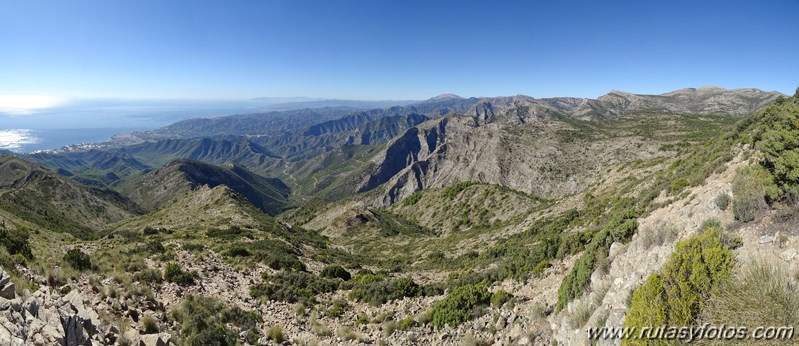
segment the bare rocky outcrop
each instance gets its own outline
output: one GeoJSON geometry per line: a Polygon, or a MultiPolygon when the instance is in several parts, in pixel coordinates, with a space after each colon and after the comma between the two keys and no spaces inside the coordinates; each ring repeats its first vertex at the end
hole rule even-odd
{"type": "MultiPolygon", "coordinates": [[[[103,306],[107,307],[104,301],[98,300],[96,295],[88,295],[81,289],[86,287],[79,285],[64,295],[51,288],[44,286],[32,293],[25,290],[21,296],[12,290],[13,295],[0,297],[0,345],[25,346],[29,345],[42,346],[90,346],[122,344],[148,346],[170,346],[171,335],[166,333],[142,334],[137,330],[132,328],[123,334],[117,325],[108,323],[99,317],[103,306]]],[[[13,288],[13,284],[9,283],[10,276],[0,267],[0,286],[13,288]]],[[[140,309],[131,305],[129,316],[133,318],[143,314],[140,309]]]]}
{"type": "MultiPolygon", "coordinates": [[[[100,345],[113,344],[116,340],[116,335],[108,326],[100,320],[97,312],[84,304],[83,298],[76,290],[62,296],[57,293],[50,292],[48,288],[44,287],[25,297],[17,295],[13,290],[13,284],[11,284],[13,295],[5,295],[0,298],[0,340],[10,340],[10,345],[100,345]]],[[[0,283],[10,278],[8,274],[0,269],[0,283]]]]}

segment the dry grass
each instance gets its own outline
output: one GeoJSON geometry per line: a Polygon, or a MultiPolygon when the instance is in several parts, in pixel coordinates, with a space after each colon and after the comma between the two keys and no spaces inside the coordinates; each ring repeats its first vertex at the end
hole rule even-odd
{"type": "MultiPolygon", "coordinates": [[[[750,262],[743,264],[729,281],[721,285],[720,289],[713,293],[704,309],[700,318],[704,322],[718,325],[722,324],[747,327],[751,330],[759,326],[793,326],[799,329],[799,287],[796,280],[796,273],[791,273],[781,261],[762,258],[757,258],[750,262]]],[[[745,341],[754,344],[762,345],[779,344],[791,344],[792,342],[762,342],[745,341]]],[[[713,341],[703,341],[702,345],[715,345],[713,341]]]]}

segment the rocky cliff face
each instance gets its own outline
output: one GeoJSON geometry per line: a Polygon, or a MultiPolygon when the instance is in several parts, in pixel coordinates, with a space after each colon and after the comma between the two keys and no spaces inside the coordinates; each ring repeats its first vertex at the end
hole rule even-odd
{"type": "Polygon", "coordinates": [[[461,181],[471,181],[504,185],[520,191],[547,197],[561,197],[579,192],[596,180],[596,173],[609,166],[621,162],[658,156],[657,144],[636,135],[626,135],[615,137],[598,137],[590,139],[575,139],[565,138],[575,129],[566,122],[554,121],[537,121],[513,125],[497,122],[482,123],[481,117],[452,116],[426,123],[410,130],[390,143],[383,153],[373,159],[375,167],[359,185],[360,191],[368,191],[385,183],[383,196],[379,203],[390,204],[420,189],[448,186],[461,181]]]}

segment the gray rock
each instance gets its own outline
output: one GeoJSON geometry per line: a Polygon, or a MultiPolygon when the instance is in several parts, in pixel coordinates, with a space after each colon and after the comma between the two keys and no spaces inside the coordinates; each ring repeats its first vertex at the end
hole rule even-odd
{"type": "Polygon", "coordinates": [[[504,318],[500,317],[497,321],[495,325],[495,327],[497,330],[501,330],[505,328],[506,324],[506,322],[504,318]]]}
{"type": "Polygon", "coordinates": [[[773,243],[776,237],[768,235],[764,235],[759,238],[758,243],[760,244],[773,243]]]}
{"type": "Polygon", "coordinates": [[[4,285],[5,286],[0,286],[0,297],[7,299],[14,299],[15,295],[15,286],[14,284],[9,282],[4,285]]]}
{"type": "Polygon", "coordinates": [[[171,337],[170,335],[165,333],[155,334],[142,335],[139,340],[139,346],[167,346],[169,341],[171,337]]]}
{"type": "Polygon", "coordinates": [[[23,308],[32,316],[38,318],[39,314],[39,310],[40,304],[39,300],[35,297],[31,295],[23,304],[23,308]]]}
{"type": "Polygon", "coordinates": [[[794,259],[796,257],[797,253],[798,252],[794,249],[788,249],[784,251],[780,254],[780,256],[781,258],[786,261],[790,261],[794,259]]]}

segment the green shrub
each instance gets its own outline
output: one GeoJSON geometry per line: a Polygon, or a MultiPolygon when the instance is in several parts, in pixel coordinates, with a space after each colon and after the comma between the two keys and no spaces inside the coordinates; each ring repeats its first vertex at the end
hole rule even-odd
{"type": "Polygon", "coordinates": [[[545,260],[540,261],[534,268],[532,272],[534,276],[540,276],[546,269],[550,267],[550,265],[549,261],[545,259],[545,260]]]}
{"type": "Polygon", "coordinates": [[[407,317],[400,321],[398,325],[398,329],[402,330],[406,330],[416,325],[418,323],[411,317],[407,317]]]}
{"type": "Polygon", "coordinates": [[[277,343],[283,343],[284,340],[285,342],[285,337],[282,328],[279,326],[271,326],[273,327],[269,327],[266,331],[266,337],[271,340],[277,343]]]}
{"type": "Polygon", "coordinates": [[[145,315],[142,320],[142,323],[144,327],[144,330],[145,334],[155,334],[160,332],[160,330],[156,321],[153,317],[149,315],[145,315]]]}
{"type": "Polygon", "coordinates": [[[324,268],[320,273],[320,277],[333,278],[338,278],[345,281],[349,281],[352,278],[350,273],[342,267],[338,265],[332,265],[324,268]]]}
{"type": "Polygon", "coordinates": [[[406,197],[403,201],[403,205],[406,206],[412,206],[418,203],[422,196],[421,192],[417,191],[406,197]]]}
{"type": "MultiPolygon", "coordinates": [[[[396,279],[383,279],[375,281],[369,280],[368,283],[357,283],[351,291],[349,295],[350,299],[358,301],[370,303],[374,305],[379,305],[390,301],[407,297],[415,297],[420,296],[423,292],[419,285],[409,278],[400,278],[396,279]]],[[[361,276],[362,280],[365,277],[361,276]]]]}
{"type": "Polygon", "coordinates": [[[85,253],[78,249],[71,249],[67,251],[64,257],[64,261],[73,268],[77,270],[86,270],[92,267],[89,255],[85,253]]]}
{"type": "Polygon", "coordinates": [[[318,277],[312,274],[304,272],[281,272],[272,277],[264,276],[262,282],[251,287],[250,294],[253,297],[292,303],[312,301],[315,294],[334,292],[338,290],[341,280],[318,277]]]}
{"type": "Polygon", "coordinates": [[[333,301],[331,306],[326,313],[326,315],[333,318],[337,318],[342,316],[345,311],[350,307],[346,300],[341,299],[337,299],[333,301]]]}
{"type": "Polygon", "coordinates": [[[252,255],[247,249],[241,246],[237,245],[236,245],[224,252],[225,257],[226,256],[231,257],[248,257],[252,255]]]}
{"type": "Polygon", "coordinates": [[[357,284],[366,285],[385,280],[385,275],[381,273],[376,274],[371,272],[367,270],[361,270],[355,275],[354,280],[357,284]]]}
{"type": "Polygon", "coordinates": [[[19,254],[28,259],[33,259],[33,257],[29,242],[29,236],[27,232],[23,230],[9,230],[4,228],[0,228],[0,245],[5,247],[9,254],[14,255],[19,254]]]}
{"type": "Polygon", "coordinates": [[[756,127],[753,136],[756,146],[763,154],[765,160],[761,163],[773,176],[775,184],[770,190],[769,197],[775,199],[785,192],[795,189],[799,183],[799,95],[795,95],[780,102],[776,102],[766,108],[755,117],[756,127]]]}
{"type": "Polygon", "coordinates": [[[235,325],[242,330],[251,330],[262,321],[260,316],[256,313],[251,311],[245,311],[236,307],[230,308],[220,301],[210,297],[202,297],[187,295],[181,303],[169,312],[169,318],[178,324],[178,332],[184,339],[186,345],[237,345],[238,336],[235,331],[226,327],[227,324],[235,325]]]}
{"type": "MultiPolygon", "coordinates": [[[[663,268],[663,273],[650,275],[643,286],[634,291],[631,304],[623,326],[640,328],[646,326],[684,326],[693,325],[714,288],[728,277],[734,265],[734,255],[730,248],[740,244],[738,240],[727,235],[717,226],[711,226],[698,235],[677,243],[675,250],[663,268]]],[[[653,340],[625,340],[630,344],[652,344],[653,340]]]]}
{"type": "Polygon", "coordinates": [[[235,332],[221,324],[215,323],[208,327],[201,330],[186,340],[186,344],[193,346],[217,345],[222,346],[232,346],[237,345],[237,336],[235,332]]]}
{"type": "Polygon", "coordinates": [[[442,328],[446,325],[456,327],[462,323],[476,316],[480,308],[488,305],[491,295],[487,289],[485,283],[480,284],[468,285],[454,288],[447,297],[434,303],[432,310],[432,325],[438,329],[442,328]]]}
{"type": "Polygon", "coordinates": [[[723,211],[727,209],[730,203],[731,199],[730,195],[727,193],[722,193],[724,194],[720,194],[716,197],[715,202],[716,206],[720,208],[719,209],[723,211]]]}
{"type": "Polygon", "coordinates": [[[148,226],[143,229],[143,233],[145,236],[148,235],[154,235],[159,233],[159,230],[155,228],[148,226]]]}
{"type": "Polygon", "coordinates": [[[183,270],[181,266],[177,263],[173,262],[170,262],[165,265],[164,274],[163,276],[166,281],[176,283],[183,286],[194,285],[194,274],[190,272],[183,270]]]}
{"type": "Polygon", "coordinates": [[[512,298],[511,294],[503,290],[499,290],[492,294],[490,301],[491,305],[498,308],[501,307],[512,298]]]}
{"type": "Polygon", "coordinates": [[[384,208],[370,208],[369,210],[374,217],[374,220],[382,235],[387,236],[395,236],[400,234],[414,236],[433,233],[432,231],[403,216],[384,208]]]}
{"type": "Polygon", "coordinates": [[[134,274],[133,277],[134,280],[144,283],[161,283],[163,280],[163,278],[160,270],[156,269],[145,269],[141,271],[134,274]]]}
{"type": "Polygon", "coordinates": [[[682,178],[684,179],[678,179],[672,182],[670,189],[671,192],[674,193],[681,191],[684,188],[690,186],[690,182],[686,179],[682,178]]]}
{"type": "Polygon", "coordinates": [[[240,226],[234,225],[226,229],[215,229],[207,231],[206,234],[208,237],[225,239],[230,240],[237,240],[242,238],[246,238],[253,239],[254,236],[252,231],[243,229],[240,226]]]}
{"type": "Polygon", "coordinates": [[[299,252],[283,241],[268,239],[256,241],[250,244],[250,251],[255,259],[265,264],[271,268],[277,270],[287,270],[306,271],[306,266],[298,259],[299,252]]]}
{"type": "Polygon", "coordinates": [[[355,325],[358,326],[364,325],[369,323],[370,320],[369,319],[366,315],[359,315],[355,322],[355,325]]]}

